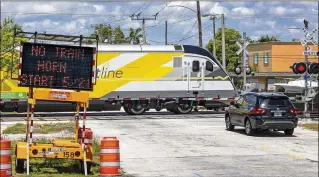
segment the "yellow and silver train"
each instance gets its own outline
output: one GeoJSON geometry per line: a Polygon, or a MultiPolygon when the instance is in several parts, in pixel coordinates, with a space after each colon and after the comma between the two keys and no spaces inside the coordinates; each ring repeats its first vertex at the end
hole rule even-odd
{"type": "MultiPolygon", "coordinates": [[[[203,106],[209,109],[214,108],[219,108],[227,106],[229,102],[237,97],[237,91],[229,76],[218,61],[206,50],[197,46],[185,45],[166,45],[162,46],[150,45],[99,45],[97,53],[98,57],[97,66],[97,76],[96,85],[94,85],[94,91],[90,93],[90,110],[107,110],[118,109],[122,106],[127,113],[136,115],[141,114],[150,109],[155,109],[158,111],[164,108],[171,112],[184,114],[192,111],[194,106],[203,106]]],[[[1,103],[3,111],[13,109],[19,112],[26,112],[27,88],[17,87],[17,80],[11,80],[9,76],[11,73],[1,72],[1,103]]],[[[74,105],[63,103],[51,103],[43,102],[35,107],[36,111],[61,111],[74,110],[74,105]]]]}

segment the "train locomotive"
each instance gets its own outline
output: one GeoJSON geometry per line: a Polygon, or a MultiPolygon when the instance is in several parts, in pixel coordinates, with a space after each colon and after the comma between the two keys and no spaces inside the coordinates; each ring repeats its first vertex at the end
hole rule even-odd
{"type": "MultiPolygon", "coordinates": [[[[89,92],[90,96],[89,110],[109,110],[123,108],[126,113],[133,115],[139,115],[151,109],[160,110],[165,109],[177,114],[186,114],[192,112],[194,107],[201,106],[211,109],[227,107],[232,100],[236,99],[238,92],[227,72],[223,69],[220,63],[206,50],[197,46],[187,45],[110,45],[101,44],[98,48],[97,53],[98,59],[96,65],[96,85],[94,85],[94,92],[89,92]]],[[[26,112],[27,98],[26,93],[28,92],[27,88],[18,88],[16,80],[12,80],[8,77],[8,73],[1,71],[1,106],[3,110],[10,110],[9,107],[19,112],[26,112]]],[[[46,107],[51,104],[50,109],[45,111],[66,111],[74,109],[75,105],[64,103],[52,103],[41,102],[34,108],[38,111],[43,111],[41,107],[46,107]]]]}

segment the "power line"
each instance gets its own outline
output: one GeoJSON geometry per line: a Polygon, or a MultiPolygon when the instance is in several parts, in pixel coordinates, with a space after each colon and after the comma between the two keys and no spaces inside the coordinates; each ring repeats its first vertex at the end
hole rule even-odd
{"type": "MultiPolygon", "coordinates": [[[[176,18],[179,19],[186,9],[187,8],[184,8],[180,15],[176,18]]],[[[173,26],[175,24],[171,25],[168,29],[169,31],[173,26]]],[[[188,2],[187,5],[184,6],[188,6],[190,2],[188,2]]]]}
{"type": "Polygon", "coordinates": [[[190,29],[184,37],[179,41],[177,41],[179,45],[179,42],[183,41],[186,37],[187,39],[186,35],[187,37],[191,31],[192,31],[195,26],[197,22],[198,21],[195,21],[190,29]]]}
{"type": "MultiPolygon", "coordinates": [[[[190,36],[186,37],[187,35],[187,34],[181,39],[176,41],[168,42],[171,43],[178,43],[182,41],[184,41],[193,37],[197,35],[198,33],[197,31],[196,33],[190,36]]],[[[214,24],[211,24],[206,27],[203,29],[205,30],[212,26],[214,24]]],[[[193,26],[189,31],[189,32],[194,28],[194,24],[195,25],[197,21],[195,21],[195,23],[194,22],[193,26]]],[[[152,42],[160,43],[164,43],[166,42],[161,42],[152,40],[152,42]]],[[[194,17],[193,19],[195,19],[194,17]]],[[[150,39],[149,41],[151,41],[150,39]]],[[[197,20],[197,17],[196,18],[197,20]]]]}
{"type": "MultiPolygon", "coordinates": [[[[178,7],[172,11],[169,15],[165,17],[161,20],[160,20],[159,24],[153,26],[153,27],[157,26],[167,19],[167,18],[173,14],[175,10],[176,10],[180,7],[178,7]]],[[[180,5],[184,3],[183,1],[181,4],[178,5],[180,5]]],[[[166,4],[165,8],[167,6],[166,4]]]]}
{"type": "MultiPolygon", "coordinates": [[[[116,14],[110,15],[105,14],[87,13],[82,14],[80,13],[57,13],[37,12],[10,12],[6,11],[8,12],[0,12],[4,14],[9,14],[13,16],[28,15],[36,15],[59,16],[87,16],[99,18],[104,18],[107,16],[111,17],[124,16],[133,15],[131,14],[124,14],[114,15],[116,14]]],[[[276,16],[272,16],[272,14],[259,14],[260,16],[255,15],[251,16],[244,16],[232,14],[228,14],[226,18],[235,19],[239,19],[258,18],[266,18],[285,19],[299,19],[307,17],[312,17],[316,14],[310,14],[299,16],[276,16]]],[[[178,9],[178,7],[170,13],[167,17],[160,21],[162,22],[163,20],[168,18],[174,11],[178,9]]],[[[153,14],[145,14],[150,16],[153,14]]],[[[190,16],[188,15],[184,15],[184,17],[190,16]]]]}
{"type": "MultiPolygon", "coordinates": [[[[234,14],[236,13],[230,14],[232,13],[227,13],[226,17],[232,17],[251,18],[258,18],[258,17],[262,18],[266,16],[268,17],[281,18],[303,18],[307,16],[308,17],[313,17],[314,15],[318,15],[316,13],[306,14],[298,14],[298,16],[294,16],[288,15],[290,14],[280,16],[272,14],[264,14],[248,15],[234,14]]],[[[75,15],[100,15],[109,16],[106,14],[102,14],[90,13],[84,14],[78,13],[80,14],[72,13],[50,13],[53,12],[57,12],[62,11],[69,10],[71,9],[64,9],[60,10],[47,12],[23,12],[5,11],[0,12],[6,14],[10,14],[29,15],[27,14],[34,15],[47,15],[45,14],[52,15],[75,15]]],[[[167,5],[157,12],[158,13],[165,9],[166,8],[168,4],[167,5]]],[[[181,4],[177,5],[177,7],[174,11],[179,8],[181,7],[178,7],[184,3],[183,1],[181,4]]],[[[127,15],[131,15],[131,13],[129,14],[120,14],[116,16],[127,15]]],[[[83,6],[83,7],[70,8],[72,9],[76,9],[85,7],[87,6],[83,6]]],[[[134,13],[132,14],[136,14],[140,8],[134,13]]],[[[151,14],[145,14],[148,15],[153,15],[151,14]]],[[[189,15],[183,15],[186,16],[191,16],[189,15]]],[[[146,3],[145,1],[144,5],[146,3]]],[[[150,5],[149,3],[148,7],[150,5]]]]}
{"type": "MultiPolygon", "coordinates": [[[[178,42],[183,41],[193,37],[197,35],[198,33],[198,32],[186,38],[182,39],[176,42],[178,42]]],[[[204,31],[205,30],[212,26],[214,24],[211,24],[206,27],[205,27],[204,31]]],[[[174,40],[174,42],[175,42],[175,41],[174,40]]]]}
{"type": "Polygon", "coordinates": [[[59,10],[53,11],[49,11],[52,12],[59,12],[63,11],[70,10],[78,9],[91,6],[91,4],[87,5],[81,7],[71,8],[59,10]]]}
{"type": "MultiPolygon", "coordinates": [[[[182,20],[169,23],[167,24],[175,24],[187,21],[192,20],[197,18],[195,17],[191,18],[190,18],[182,20]]],[[[157,25],[147,26],[144,28],[148,28],[161,27],[165,25],[163,24],[159,24],[157,25]]]]}
{"type": "Polygon", "coordinates": [[[152,1],[138,14],[140,14],[146,10],[154,1],[152,1]]]}
{"type": "Polygon", "coordinates": [[[171,1],[169,1],[169,2],[165,4],[165,6],[156,13],[158,14],[159,13],[166,8],[169,3],[171,3],[171,1]]]}
{"type": "Polygon", "coordinates": [[[143,3],[142,6],[139,7],[137,11],[136,9],[136,12],[132,14],[135,15],[147,2],[147,1],[143,3]]]}

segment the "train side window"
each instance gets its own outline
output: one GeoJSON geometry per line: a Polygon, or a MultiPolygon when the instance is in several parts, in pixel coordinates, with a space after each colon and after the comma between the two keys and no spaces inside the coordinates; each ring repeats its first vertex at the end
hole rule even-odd
{"type": "Polygon", "coordinates": [[[213,64],[211,62],[207,61],[206,62],[206,70],[209,71],[213,72],[213,64]]]}
{"type": "Polygon", "coordinates": [[[199,61],[193,61],[192,64],[192,71],[195,72],[199,72],[200,70],[199,66],[200,68],[199,64],[200,65],[199,61]]]}

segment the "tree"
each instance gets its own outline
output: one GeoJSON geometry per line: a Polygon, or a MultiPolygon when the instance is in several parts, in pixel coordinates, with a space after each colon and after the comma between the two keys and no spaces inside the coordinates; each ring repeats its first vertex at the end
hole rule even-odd
{"type": "Polygon", "coordinates": [[[98,24],[98,25],[91,26],[94,27],[94,32],[90,35],[93,37],[95,37],[97,35],[99,36],[99,40],[101,43],[118,44],[125,43],[125,36],[123,32],[119,26],[113,29],[111,26],[111,25],[102,24],[98,24]]]}
{"type": "MultiPolygon", "coordinates": [[[[237,30],[229,28],[226,28],[225,31],[225,47],[226,65],[227,71],[228,71],[232,72],[239,59],[242,57],[237,55],[236,56],[236,51],[240,49],[239,48],[236,44],[235,41],[240,38],[241,38],[241,35],[237,30]]],[[[216,56],[218,60],[222,63],[222,33],[221,28],[219,28],[216,34],[216,56]]],[[[212,54],[213,52],[213,40],[210,40],[206,47],[212,54]]]]}
{"type": "Polygon", "coordinates": [[[130,32],[128,37],[126,38],[126,42],[127,41],[132,44],[140,44],[141,40],[142,37],[143,39],[143,36],[144,35],[140,34],[142,30],[141,28],[137,28],[135,31],[133,28],[130,28],[130,32]]]}
{"type": "Polygon", "coordinates": [[[90,35],[93,37],[95,37],[97,34],[99,37],[99,42],[104,43],[110,43],[112,40],[112,27],[109,25],[103,24],[100,24],[92,26],[94,28],[94,32],[90,35]]]}
{"type": "Polygon", "coordinates": [[[20,43],[23,42],[27,41],[27,39],[23,38],[23,34],[20,34],[16,36],[14,46],[13,43],[13,38],[14,28],[18,29],[16,30],[18,31],[22,31],[22,30],[21,26],[20,26],[14,22],[13,18],[9,17],[8,17],[2,20],[1,23],[1,49],[0,58],[1,56],[0,63],[0,67],[1,71],[6,71],[7,73],[12,72],[16,72],[18,68],[19,58],[19,51],[15,48],[19,47],[20,43]],[[13,56],[13,64],[12,61],[12,49],[14,49],[13,56]]]}
{"type": "Polygon", "coordinates": [[[116,27],[113,31],[113,39],[114,37],[113,43],[115,44],[119,44],[127,42],[125,40],[125,36],[123,32],[120,27],[119,25],[118,27],[116,27]]]}
{"type": "Polygon", "coordinates": [[[265,35],[267,36],[261,36],[259,40],[258,38],[258,42],[268,42],[275,41],[279,41],[279,39],[275,36],[271,36],[265,35]]]}

